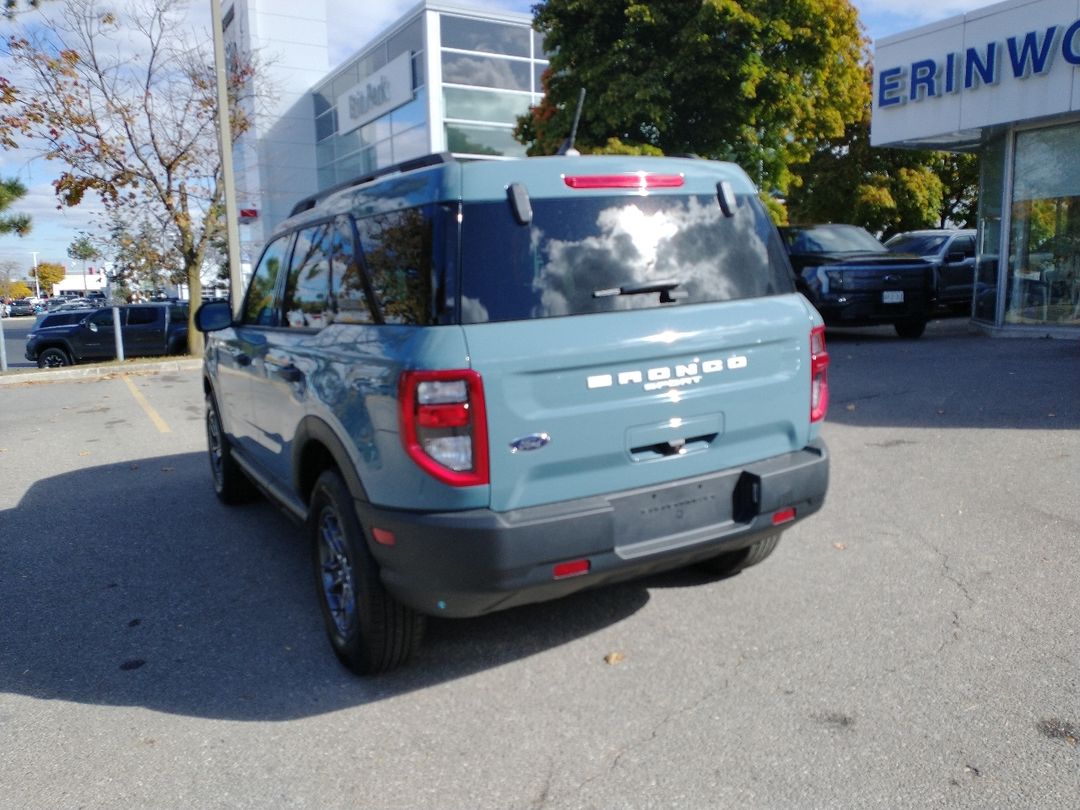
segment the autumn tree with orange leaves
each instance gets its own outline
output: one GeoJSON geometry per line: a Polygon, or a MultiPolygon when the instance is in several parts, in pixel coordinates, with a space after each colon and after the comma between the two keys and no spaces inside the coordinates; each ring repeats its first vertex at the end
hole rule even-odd
{"type": "MultiPolygon", "coordinates": [[[[159,221],[187,282],[192,302],[201,299],[201,273],[208,254],[224,234],[224,196],[218,140],[216,83],[210,39],[185,28],[186,4],[180,0],[133,2],[116,11],[94,0],[69,0],[56,4],[57,16],[7,39],[7,55],[18,73],[18,90],[8,95],[3,125],[28,137],[46,158],[64,167],[54,186],[62,205],[77,206],[89,192],[99,197],[111,218],[152,216],[159,221]]],[[[250,125],[238,100],[252,90],[252,67],[249,63],[229,72],[233,137],[241,135],[250,125]]],[[[202,334],[192,327],[189,331],[189,350],[201,352],[202,334]]]]}

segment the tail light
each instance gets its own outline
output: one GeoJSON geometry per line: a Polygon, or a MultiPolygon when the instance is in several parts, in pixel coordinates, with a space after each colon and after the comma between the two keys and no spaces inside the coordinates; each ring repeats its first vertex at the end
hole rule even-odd
{"type": "Polygon", "coordinates": [[[404,371],[399,381],[399,398],[401,437],[407,454],[417,465],[438,480],[453,486],[469,486],[489,483],[488,449],[483,389],[481,376],[472,370],[404,371]]]}
{"type": "Polygon", "coordinates": [[[591,175],[563,176],[564,184],[573,189],[590,189],[623,188],[638,189],[642,191],[655,188],[675,188],[684,186],[684,177],[680,175],[673,175],[661,174],[640,171],[608,175],[591,175]]]}
{"type": "Polygon", "coordinates": [[[813,328],[810,335],[811,375],[811,405],[810,418],[811,422],[816,422],[824,419],[828,408],[828,387],[827,370],[829,363],[829,356],[826,350],[825,339],[825,326],[820,326],[813,328]]]}

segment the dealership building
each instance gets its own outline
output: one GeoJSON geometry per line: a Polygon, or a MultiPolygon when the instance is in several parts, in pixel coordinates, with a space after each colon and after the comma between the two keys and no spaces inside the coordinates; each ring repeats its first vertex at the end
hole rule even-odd
{"type": "Polygon", "coordinates": [[[876,146],[927,148],[980,154],[977,264],[972,321],[995,335],[1049,335],[1080,338],[1080,4],[1075,0],[1010,0],[875,42],[871,143],[876,146]]]}
{"type": "Polygon", "coordinates": [[[524,147],[512,137],[517,118],[542,98],[540,76],[547,67],[539,36],[531,30],[531,15],[472,8],[428,0],[419,3],[331,71],[327,0],[236,0],[226,5],[223,21],[228,62],[234,54],[256,54],[261,84],[274,90],[274,99],[262,97],[245,102],[252,127],[240,137],[233,151],[241,222],[241,258],[248,273],[266,239],[299,199],[390,165],[438,152],[495,157],[524,156],[524,147]]]}

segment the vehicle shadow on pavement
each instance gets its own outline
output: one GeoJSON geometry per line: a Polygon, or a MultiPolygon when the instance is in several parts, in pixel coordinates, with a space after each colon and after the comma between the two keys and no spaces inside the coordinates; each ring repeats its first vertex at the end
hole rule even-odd
{"type": "Polygon", "coordinates": [[[583,637],[626,618],[648,603],[648,591],[640,582],[617,585],[477,619],[433,621],[416,661],[400,671],[368,680],[355,677],[336,661],[326,640],[316,600],[308,548],[301,529],[262,499],[234,509],[220,505],[211,493],[205,453],[191,453],[88,468],[35,482],[16,507],[0,513],[0,691],[43,699],[146,708],[167,713],[246,721],[287,720],[380,700],[518,660],[583,637]],[[100,509],[89,514],[70,493],[93,491],[100,509]]]}
{"type": "Polygon", "coordinates": [[[992,338],[972,330],[966,320],[933,321],[922,338],[911,340],[900,339],[887,327],[828,330],[826,340],[830,357],[829,378],[831,399],[826,422],[858,427],[925,428],[968,428],[1074,430],[1080,427],[1080,341],[1037,338],[992,338]]]}

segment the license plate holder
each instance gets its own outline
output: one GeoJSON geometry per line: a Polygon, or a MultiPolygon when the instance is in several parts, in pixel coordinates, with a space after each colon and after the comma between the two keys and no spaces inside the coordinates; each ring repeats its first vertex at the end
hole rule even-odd
{"type": "Polygon", "coordinates": [[[904,303],[904,290],[887,290],[882,292],[882,303],[887,304],[895,304],[904,303]]]}

